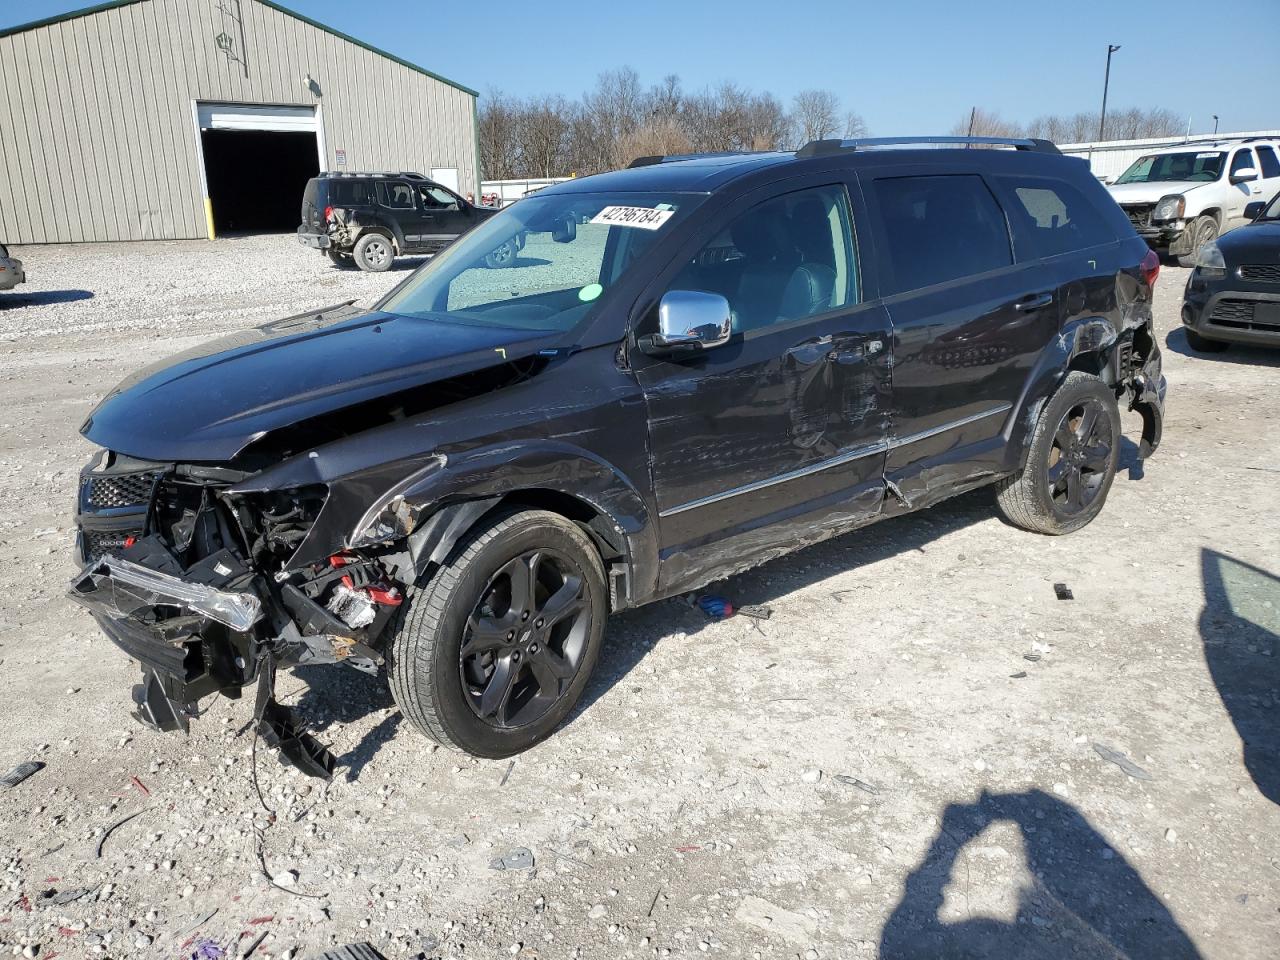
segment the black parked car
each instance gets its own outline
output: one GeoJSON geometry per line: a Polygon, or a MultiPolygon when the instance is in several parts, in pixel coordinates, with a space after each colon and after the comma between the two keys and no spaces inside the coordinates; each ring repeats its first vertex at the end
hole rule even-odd
{"type": "MultiPolygon", "coordinates": [[[[473,205],[444,186],[416,173],[326,173],[308,181],[304,191],[298,240],[305,245],[324,251],[333,262],[341,265],[354,261],[362,270],[378,272],[389,269],[396,255],[434,253],[498,211],[473,205]]],[[[514,244],[491,252],[492,266],[502,266],[513,260],[519,250],[514,244]]]]}
{"type": "Polygon", "coordinates": [[[81,428],[103,451],[83,474],[78,519],[84,569],[70,591],[145,671],[135,695],[143,718],[162,729],[185,727],[199,697],[258,683],[259,729],[305,769],[323,774],[332,760],[270,696],[276,666],[338,661],[375,672],[383,661],[403,713],[428,736],[484,757],[508,756],[546,738],[579,699],[598,657],[608,613],[685,592],[818,540],[991,483],[1010,521],[1046,535],[1074,532],[1098,515],[1118,467],[1121,401],[1142,413],[1142,456],[1159,444],[1165,387],[1150,314],[1157,259],[1083,163],[1040,141],[977,141],[1006,149],[951,149],[873,141],[818,141],[797,152],[654,159],[633,168],[552,186],[504,210],[412,274],[370,311],[344,305],[271,323],[146,370],[112,391],[81,428]],[[516,265],[494,270],[491,253],[522,238],[527,247],[516,265]]]}
{"type": "Polygon", "coordinates": [[[1252,222],[1200,247],[1196,264],[1185,289],[1182,319],[1189,344],[1193,349],[1204,352],[1222,352],[1232,343],[1280,346],[1280,198],[1279,194],[1268,203],[1260,201],[1247,205],[1244,213],[1252,222]]]}

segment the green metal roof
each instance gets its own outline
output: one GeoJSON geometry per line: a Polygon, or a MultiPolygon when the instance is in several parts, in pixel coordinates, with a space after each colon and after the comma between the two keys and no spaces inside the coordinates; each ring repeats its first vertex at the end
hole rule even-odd
{"type": "Polygon", "coordinates": [[[42,27],[98,13],[103,11],[133,4],[142,0],[107,0],[105,2],[66,13],[49,17],[8,28],[0,29],[0,38],[42,27]]]}
{"type": "MultiPolygon", "coordinates": [[[[354,44],[398,64],[451,86],[473,97],[480,96],[477,91],[456,82],[427,69],[335,29],[270,0],[250,0],[264,5],[334,36],[354,44]]],[[[49,17],[1,30],[0,38],[42,27],[137,3],[144,0],[107,0],[101,3],[63,14],[49,17]]]]}

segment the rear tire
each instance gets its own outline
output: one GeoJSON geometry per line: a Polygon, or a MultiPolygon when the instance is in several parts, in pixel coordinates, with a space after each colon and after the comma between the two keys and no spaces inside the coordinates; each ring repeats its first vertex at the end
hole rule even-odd
{"type": "Polygon", "coordinates": [[[594,667],[602,641],[608,603],[602,564],[593,543],[577,526],[555,513],[521,509],[498,518],[459,543],[444,564],[416,588],[402,610],[386,654],[392,694],[407,718],[431,739],[479,757],[504,758],[528,749],[551,734],[578,702],[594,667]]]}
{"type": "Polygon", "coordinates": [[[370,272],[382,272],[388,270],[394,258],[394,247],[389,237],[379,233],[367,233],[360,237],[353,249],[353,259],[360,269],[370,272]]]}
{"type": "Polygon", "coordinates": [[[1184,328],[1188,344],[1192,350],[1205,353],[1214,353],[1221,352],[1227,349],[1229,344],[1225,342],[1206,338],[1190,328],[1184,328]]]}
{"type": "Polygon", "coordinates": [[[1116,472],[1121,434],[1119,411],[1114,394],[1099,378],[1079,371],[1070,372],[1041,412],[1029,447],[1026,463],[1019,473],[1001,482],[997,489],[997,503],[1004,516],[1016,526],[1031,531],[1055,536],[1072,532],[1088,524],[1101,511],[1116,472]]]}
{"type": "Polygon", "coordinates": [[[1212,216],[1204,215],[1195,219],[1188,228],[1192,238],[1190,251],[1186,254],[1177,256],[1178,263],[1181,267],[1192,268],[1196,266],[1199,250],[1204,244],[1217,238],[1219,231],[1217,220],[1212,216]]]}

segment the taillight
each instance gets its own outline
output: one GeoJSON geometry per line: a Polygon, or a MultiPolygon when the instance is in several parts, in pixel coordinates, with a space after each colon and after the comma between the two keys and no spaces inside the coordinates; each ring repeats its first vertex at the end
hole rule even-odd
{"type": "Polygon", "coordinates": [[[324,219],[327,221],[331,221],[333,218],[333,208],[331,205],[327,205],[324,210],[324,219]]]}
{"type": "Polygon", "coordinates": [[[1141,271],[1148,286],[1153,290],[1160,271],[1160,262],[1159,257],[1155,250],[1148,250],[1140,266],[1141,271]]]}

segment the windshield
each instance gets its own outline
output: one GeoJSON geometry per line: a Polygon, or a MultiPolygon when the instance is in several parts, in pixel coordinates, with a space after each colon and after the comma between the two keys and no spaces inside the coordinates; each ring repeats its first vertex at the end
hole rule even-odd
{"type": "Polygon", "coordinates": [[[1213,182],[1220,178],[1226,153],[1219,151],[1188,152],[1143,156],[1134,162],[1115,182],[1119,184],[1178,181],[1213,182]]]}
{"type": "Polygon", "coordinates": [[[424,317],[445,315],[458,322],[536,330],[567,331],[583,320],[596,301],[625,271],[706,197],[694,194],[595,193],[591,194],[542,194],[520,200],[460,238],[379,305],[380,309],[404,315],[424,317]]]}

